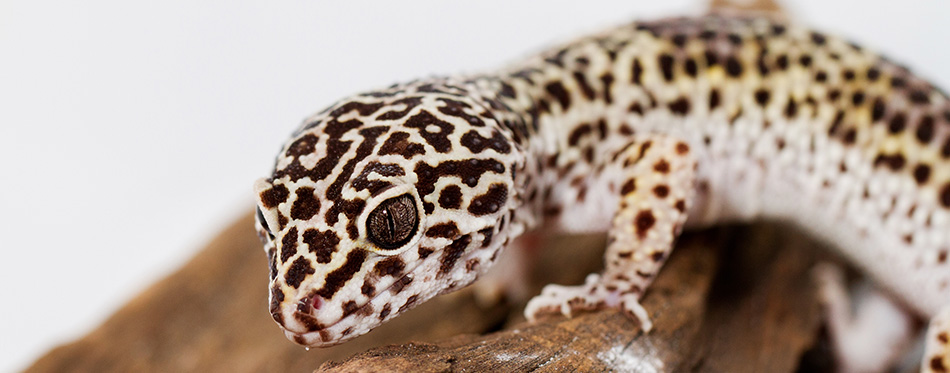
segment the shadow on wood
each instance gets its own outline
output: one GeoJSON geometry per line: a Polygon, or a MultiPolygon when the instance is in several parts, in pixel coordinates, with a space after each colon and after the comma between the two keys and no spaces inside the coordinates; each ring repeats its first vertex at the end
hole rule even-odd
{"type": "MultiPolygon", "coordinates": [[[[252,217],[245,216],[217,237],[184,267],[141,293],[90,334],[75,342],[54,349],[34,363],[28,371],[310,371],[318,367],[332,371],[416,371],[501,370],[581,371],[604,370],[795,371],[803,352],[814,344],[819,326],[815,293],[808,272],[816,257],[814,244],[798,236],[762,226],[715,230],[686,235],[642,302],[656,323],[654,331],[643,336],[636,323],[613,311],[587,313],[569,320],[555,315],[533,324],[523,322],[520,305],[499,304],[480,308],[469,289],[433,299],[369,333],[343,345],[308,351],[286,339],[267,313],[267,264],[252,226],[252,217]]],[[[580,283],[586,274],[599,270],[604,240],[598,236],[550,239],[536,269],[535,293],[546,283],[580,283]]]]}

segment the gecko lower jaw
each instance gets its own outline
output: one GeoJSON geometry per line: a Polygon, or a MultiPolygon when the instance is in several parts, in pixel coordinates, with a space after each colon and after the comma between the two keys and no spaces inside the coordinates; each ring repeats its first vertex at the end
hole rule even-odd
{"type": "Polygon", "coordinates": [[[283,309],[284,323],[280,323],[287,338],[299,344],[309,347],[327,347],[342,343],[366,333],[395,315],[385,315],[380,318],[379,311],[374,305],[388,302],[394,297],[393,288],[399,284],[405,285],[412,282],[413,275],[411,271],[397,279],[389,286],[379,291],[364,303],[346,313],[339,318],[328,323],[319,321],[319,313],[322,308],[337,306],[318,295],[311,293],[301,298],[295,303],[283,309]]]}

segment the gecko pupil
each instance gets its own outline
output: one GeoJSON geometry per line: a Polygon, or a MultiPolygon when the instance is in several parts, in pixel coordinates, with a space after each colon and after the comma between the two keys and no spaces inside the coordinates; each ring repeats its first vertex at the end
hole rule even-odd
{"type": "Polygon", "coordinates": [[[383,201],[377,208],[370,213],[367,220],[367,230],[370,241],[383,249],[390,250],[399,248],[408,242],[414,234],[418,227],[418,217],[414,199],[410,195],[406,194],[383,201]]]}

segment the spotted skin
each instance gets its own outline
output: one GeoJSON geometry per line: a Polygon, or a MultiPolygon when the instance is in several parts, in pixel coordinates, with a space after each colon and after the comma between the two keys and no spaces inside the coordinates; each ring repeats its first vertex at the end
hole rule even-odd
{"type": "Polygon", "coordinates": [[[491,266],[507,243],[526,231],[609,232],[605,271],[577,287],[549,286],[528,305],[527,317],[554,310],[569,314],[584,308],[620,307],[648,326],[649,314],[637,302],[665,261],[681,228],[764,218],[792,221],[840,250],[841,254],[921,315],[935,316],[950,300],[950,105],[945,94],[903,68],[851,43],[803,28],[763,20],[709,16],[636,23],[588,37],[491,73],[413,81],[350,97],[307,119],[278,155],[274,174],[255,185],[259,198],[258,228],[270,261],[271,314],[292,340],[311,347],[337,344],[361,334],[429,298],[468,285],[491,266]],[[367,217],[390,200],[409,197],[418,216],[376,225],[385,237],[409,237],[397,248],[384,248],[368,233],[367,217]]]}

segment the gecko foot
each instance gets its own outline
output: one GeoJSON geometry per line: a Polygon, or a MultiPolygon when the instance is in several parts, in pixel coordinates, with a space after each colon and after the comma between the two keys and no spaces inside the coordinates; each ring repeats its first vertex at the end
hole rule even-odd
{"type": "Polygon", "coordinates": [[[639,302],[640,293],[635,288],[627,290],[628,285],[614,284],[600,280],[601,276],[597,274],[589,274],[583,285],[573,286],[551,285],[545,286],[540,295],[536,296],[529,301],[524,311],[527,319],[532,322],[540,315],[552,313],[560,313],[568,317],[580,311],[587,311],[606,308],[619,308],[630,318],[638,321],[645,333],[652,329],[652,323],[648,313],[639,302]]]}

